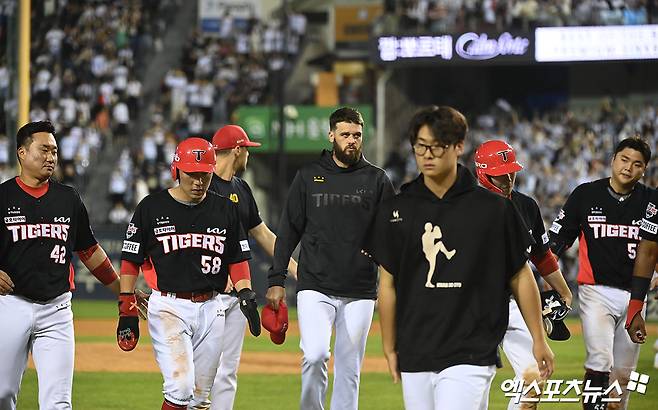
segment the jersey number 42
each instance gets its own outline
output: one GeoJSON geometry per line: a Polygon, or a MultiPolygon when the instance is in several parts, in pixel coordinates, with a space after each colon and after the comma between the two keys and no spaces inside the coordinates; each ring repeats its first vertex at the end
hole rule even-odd
{"type": "Polygon", "coordinates": [[[55,262],[56,263],[61,264],[65,264],[66,249],[65,246],[61,245],[55,245],[52,251],[51,250],[50,258],[54,260],[55,262]]]}

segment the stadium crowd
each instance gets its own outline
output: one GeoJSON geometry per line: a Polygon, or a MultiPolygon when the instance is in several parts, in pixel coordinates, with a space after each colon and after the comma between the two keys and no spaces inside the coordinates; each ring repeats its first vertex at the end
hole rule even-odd
{"type": "MultiPolygon", "coordinates": [[[[161,48],[165,22],[163,15],[176,1],[134,0],[127,2],[91,2],[79,0],[71,0],[64,2],[45,2],[32,8],[31,79],[31,100],[29,116],[31,121],[49,119],[58,131],[60,164],[58,178],[65,183],[85,188],[88,171],[96,156],[106,145],[127,140],[131,123],[139,112],[142,98],[141,67],[151,50],[161,48]]],[[[0,96],[3,108],[13,109],[7,87],[7,66],[1,65],[0,70],[0,96]]],[[[0,139],[0,173],[7,169],[9,141],[3,135],[0,139]]],[[[0,175],[4,179],[10,177],[9,173],[0,175]]],[[[4,113],[0,116],[4,122],[4,113]]]]}
{"type": "Polygon", "coordinates": [[[254,15],[234,14],[229,7],[220,22],[219,31],[215,36],[204,35],[199,31],[195,31],[185,46],[180,67],[171,68],[163,80],[161,98],[153,109],[152,123],[135,150],[125,149],[110,179],[110,195],[114,205],[109,217],[109,223],[125,223],[130,217],[134,207],[146,194],[172,186],[169,170],[169,164],[178,141],[184,136],[205,134],[230,121],[231,114],[241,105],[270,104],[272,95],[270,78],[273,72],[281,69],[286,60],[294,59],[298,55],[305,31],[306,21],[302,15],[293,13],[286,16],[286,25],[280,17],[263,21],[254,15]]]}
{"type": "Polygon", "coordinates": [[[504,30],[527,30],[540,26],[611,25],[630,25],[654,23],[658,20],[658,2],[654,0],[479,0],[406,0],[404,1],[386,1],[386,12],[380,20],[378,30],[382,32],[447,32],[495,29],[499,31],[504,30]]]}

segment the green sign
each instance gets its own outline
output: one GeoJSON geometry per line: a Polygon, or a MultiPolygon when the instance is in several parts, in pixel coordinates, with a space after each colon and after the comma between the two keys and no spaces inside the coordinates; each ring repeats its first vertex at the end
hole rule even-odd
{"type": "MultiPolygon", "coordinates": [[[[337,107],[323,107],[300,105],[289,105],[284,107],[285,129],[285,151],[289,153],[307,153],[318,152],[331,146],[328,140],[329,122],[329,116],[337,107]]],[[[279,144],[279,133],[278,106],[242,106],[236,111],[237,119],[236,123],[245,129],[251,140],[259,142],[263,145],[252,152],[277,152],[279,144]]],[[[364,119],[364,138],[374,135],[372,109],[370,105],[353,106],[360,111],[364,119]]]]}

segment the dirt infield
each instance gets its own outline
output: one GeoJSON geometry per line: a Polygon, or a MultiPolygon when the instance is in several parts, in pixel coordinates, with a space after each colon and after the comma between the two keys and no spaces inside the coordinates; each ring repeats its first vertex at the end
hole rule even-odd
{"type": "MultiPolygon", "coordinates": [[[[159,372],[150,343],[139,344],[135,350],[129,353],[122,352],[115,343],[100,342],[76,343],[75,366],[75,371],[140,372],[159,372]]],[[[301,353],[279,352],[257,352],[243,351],[239,371],[242,375],[246,373],[269,374],[296,374],[300,372],[301,353]]],[[[110,336],[115,334],[116,328],[116,320],[75,320],[75,336],[110,336]]],[[[387,365],[384,357],[377,357],[365,356],[363,372],[387,372],[387,365]]],[[[648,324],[647,329],[650,335],[658,336],[658,324],[648,324]]],[[[581,334],[582,330],[579,324],[570,323],[569,327],[573,334],[581,334]]],[[[298,335],[298,327],[296,322],[290,322],[289,334],[298,335]]],[[[379,332],[379,322],[373,322],[370,334],[375,334],[379,332]]],[[[147,326],[141,326],[142,333],[148,334],[147,326]]],[[[329,362],[329,370],[333,369],[333,361],[329,362]]],[[[264,331],[262,337],[266,337],[268,332],[264,331]]],[[[33,368],[31,360],[29,366],[33,368]]]]}

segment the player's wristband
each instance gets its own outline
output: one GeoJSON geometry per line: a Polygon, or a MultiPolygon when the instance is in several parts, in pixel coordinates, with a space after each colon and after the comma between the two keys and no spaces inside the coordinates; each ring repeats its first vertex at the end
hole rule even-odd
{"type": "Polygon", "coordinates": [[[631,299],[639,300],[640,301],[644,301],[646,297],[650,284],[650,279],[648,278],[640,277],[636,276],[632,276],[631,283],[631,299]]]}
{"type": "Polygon", "coordinates": [[[542,277],[547,276],[556,271],[559,270],[559,265],[555,256],[549,248],[546,253],[539,257],[531,255],[530,258],[542,277]]]}
{"type": "Polygon", "coordinates": [[[625,327],[627,329],[629,328],[633,319],[637,314],[641,314],[641,312],[644,306],[644,301],[636,299],[631,299],[628,306],[627,313],[627,317],[625,327]]]}
{"type": "Polygon", "coordinates": [[[86,263],[92,256],[99,247],[100,245],[97,243],[84,250],[82,250],[77,252],[78,256],[83,263],[86,263]]]}
{"type": "Polygon", "coordinates": [[[277,286],[284,287],[285,281],[287,274],[287,269],[278,272],[274,272],[273,268],[269,268],[271,269],[268,272],[268,286],[270,287],[277,286]]]}
{"type": "Polygon", "coordinates": [[[233,284],[237,284],[241,280],[251,280],[250,271],[249,266],[247,260],[234,264],[230,264],[228,269],[231,280],[233,284]]]}
{"type": "Polygon", "coordinates": [[[90,272],[102,283],[107,286],[112,283],[119,278],[111,262],[107,256],[104,261],[90,272]]]}
{"type": "Polygon", "coordinates": [[[139,266],[137,263],[130,261],[126,260],[122,260],[121,263],[120,271],[122,275],[126,275],[137,276],[139,275],[139,266]]]}

